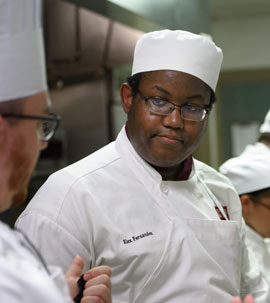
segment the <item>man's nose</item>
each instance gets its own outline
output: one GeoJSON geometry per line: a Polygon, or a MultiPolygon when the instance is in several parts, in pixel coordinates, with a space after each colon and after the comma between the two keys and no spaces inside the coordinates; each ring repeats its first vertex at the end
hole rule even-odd
{"type": "Polygon", "coordinates": [[[180,108],[176,107],[175,107],[173,111],[171,113],[164,117],[163,122],[165,126],[175,128],[183,128],[184,124],[184,122],[181,116],[181,112],[180,108]]]}

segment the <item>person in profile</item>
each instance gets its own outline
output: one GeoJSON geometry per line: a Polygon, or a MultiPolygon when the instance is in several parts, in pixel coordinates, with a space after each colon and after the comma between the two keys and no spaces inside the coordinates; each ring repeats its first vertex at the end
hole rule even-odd
{"type": "Polygon", "coordinates": [[[242,154],[236,157],[230,159],[220,166],[219,171],[231,181],[237,192],[241,200],[243,217],[246,223],[246,242],[248,247],[251,251],[251,255],[254,263],[258,263],[260,270],[270,284],[270,152],[263,146],[258,146],[258,142],[256,147],[252,146],[248,146],[242,154]],[[253,151],[257,148],[257,153],[253,151]]]}
{"type": "MultiPolygon", "coordinates": [[[[59,121],[59,117],[51,113],[46,81],[42,30],[40,17],[42,2],[38,0],[0,0],[0,213],[18,204],[23,203],[27,193],[28,184],[41,150],[45,149],[56,131],[59,121]]],[[[0,220],[0,301],[4,303],[69,303],[82,297],[84,303],[92,303],[96,302],[111,303],[110,282],[110,270],[108,266],[94,268],[83,275],[86,285],[85,290],[78,298],[78,290],[77,283],[83,271],[83,259],[79,256],[74,256],[65,276],[60,267],[47,265],[40,253],[22,231],[11,229],[0,220]]]]}

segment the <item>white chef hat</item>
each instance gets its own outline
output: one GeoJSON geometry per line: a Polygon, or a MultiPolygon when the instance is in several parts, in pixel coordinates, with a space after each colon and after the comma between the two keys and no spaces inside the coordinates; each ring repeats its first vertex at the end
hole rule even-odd
{"type": "Polygon", "coordinates": [[[45,69],[45,62],[42,31],[42,4],[41,0],[0,0],[0,102],[12,100],[19,98],[30,96],[39,92],[47,89],[45,69]]]}
{"type": "Polygon", "coordinates": [[[270,156],[268,151],[264,153],[254,154],[248,153],[244,153],[237,157],[232,158],[227,161],[219,168],[220,172],[228,178],[232,183],[236,190],[239,195],[245,194],[264,189],[270,188],[270,156]]]}
{"type": "Polygon", "coordinates": [[[269,110],[265,118],[264,122],[260,127],[259,131],[261,134],[264,133],[270,133],[270,110],[269,110]]]}
{"type": "Polygon", "coordinates": [[[142,72],[161,70],[174,70],[184,72],[195,76],[203,81],[215,91],[216,86],[218,79],[223,57],[222,50],[219,48],[207,37],[180,30],[169,30],[165,30],[150,32],[143,35],[138,41],[135,48],[133,62],[132,75],[142,72]]]}

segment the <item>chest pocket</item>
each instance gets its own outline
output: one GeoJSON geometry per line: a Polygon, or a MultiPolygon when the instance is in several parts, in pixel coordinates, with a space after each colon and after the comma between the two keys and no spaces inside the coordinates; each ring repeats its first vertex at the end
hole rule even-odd
{"type": "Polygon", "coordinates": [[[241,267],[241,244],[239,232],[237,223],[232,221],[212,220],[185,219],[184,221],[191,231],[189,235],[191,239],[196,237],[196,238],[207,252],[214,260],[221,269],[227,274],[228,278],[232,283],[238,290],[240,289],[241,267]]]}
{"type": "Polygon", "coordinates": [[[233,296],[239,295],[240,285],[240,240],[237,223],[228,221],[188,219],[173,219],[172,231],[164,253],[157,267],[147,282],[138,294],[133,303],[138,303],[145,302],[150,303],[201,302],[205,303],[214,302],[230,302],[233,296]]]}

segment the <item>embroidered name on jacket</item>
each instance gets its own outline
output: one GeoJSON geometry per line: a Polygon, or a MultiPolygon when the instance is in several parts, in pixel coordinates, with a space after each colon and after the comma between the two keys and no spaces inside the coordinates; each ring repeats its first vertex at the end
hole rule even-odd
{"type": "Polygon", "coordinates": [[[151,232],[147,232],[142,234],[141,234],[137,236],[132,236],[131,238],[127,239],[123,239],[123,243],[126,244],[128,244],[136,241],[141,239],[145,237],[152,236],[153,236],[153,233],[151,232]]]}

